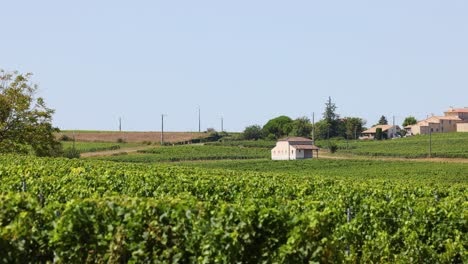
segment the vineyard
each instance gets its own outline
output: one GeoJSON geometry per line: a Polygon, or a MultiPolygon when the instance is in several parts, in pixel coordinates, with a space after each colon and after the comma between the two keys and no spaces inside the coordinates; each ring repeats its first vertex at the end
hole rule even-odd
{"type": "Polygon", "coordinates": [[[0,263],[45,262],[71,263],[80,262],[122,262],[273,263],[338,262],[463,263],[468,262],[468,219],[467,164],[434,163],[433,167],[424,162],[342,161],[311,162],[231,161],[231,169],[217,169],[215,163],[224,168],[229,161],[202,162],[192,165],[119,163],[93,160],[73,160],[38,158],[15,156],[0,156],[0,249],[0,263]]]}
{"type": "MultiPolygon", "coordinates": [[[[419,135],[410,137],[390,140],[377,141],[371,140],[367,141],[363,140],[346,142],[345,140],[338,141],[339,153],[348,153],[356,155],[373,156],[387,156],[394,157],[417,158],[427,157],[429,154],[429,143],[430,139],[429,135],[419,135]]],[[[468,158],[468,133],[434,133],[431,138],[432,142],[432,157],[455,158],[468,158]]],[[[326,140],[321,142],[317,143],[326,147],[327,143],[326,140]]]]}
{"type": "Polygon", "coordinates": [[[122,148],[139,146],[143,144],[141,143],[122,143],[100,142],[76,142],[74,143],[70,141],[63,141],[65,142],[61,142],[63,146],[64,149],[70,149],[74,147],[79,153],[92,152],[111,150],[114,150],[122,148]]]}
{"type": "Polygon", "coordinates": [[[244,148],[234,147],[194,145],[179,145],[173,146],[160,147],[139,151],[139,154],[121,155],[117,156],[103,157],[100,159],[125,162],[145,162],[149,163],[153,162],[176,161],[214,160],[239,159],[249,159],[268,158],[270,154],[269,150],[258,148],[244,148]]]}

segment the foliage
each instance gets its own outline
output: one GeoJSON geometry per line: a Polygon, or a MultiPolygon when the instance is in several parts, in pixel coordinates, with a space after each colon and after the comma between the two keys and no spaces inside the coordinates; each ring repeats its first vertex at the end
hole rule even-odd
{"type": "Polygon", "coordinates": [[[36,97],[37,85],[30,85],[32,74],[20,74],[17,72],[10,73],[0,70],[0,152],[6,153],[10,152],[27,154],[30,149],[38,156],[58,156],[62,152],[60,143],[54,138],[54,133],[60,131],[54,127],[51,125],[53,110],[46,107],[44,99],[40,97],[36,97]]]}
{"type": "Polygon", "coordinates": [[[402,127],[406,127],[407,126],[416,124],[417,122],[416,118],[412,116],[407,116],[409,117],[406,117],[402,125],[404,126],[402,127]]]}
{"type": "Polygon", "coordinates": [[[246,127],[243,133],[243,138],[247,140],[257,140],[262,138],[262,128],[258,125],[254,125],[246,127]]]}
{"type": "Polygon", "coordinates": [[[292,129],[291,134],[292,136],[305,137],[310,137],[311,135],[312,129],[312,125],[309,118],[305,117],[301,117],[296,119],[292,122],[292,129]]]}
{"type": "Polygon", "coordinates": [[[329,141],[328,146],[328,150],[329,148],[330,153],[334,153],[338,150],[338,146],[333,142],[329,141]]]}
{"type": "Polygon", "coordinates": [[[348,139],[357,139],[362,132],[364,131],[363,128],[366,122],[361,118],[355,117],[347,117],[341,120],[342,124],[343,122],[344,130],[344,137],[348,139]]]}
{"type": "Polygon", "coordinates": [[[379,120],[378,123],[378,125],[388,125],[388,123],[387,118],[383,115],[382,115],[379,120]]]}
{"type": "Polygon", "coordinates": [[[264,125],[262,129],[265,136],[270,138],[274,137],[276,139],[286,136],[291,132],[293,120],[290,118],[286,116],[280,116],[270,120],[264,125]]]}
{"type": "Polygon", "coordinates": [[[335,137],[340,135],[340,124],[339,116],[336,112],[336,105],[331,101],[331,97],[329,97],[329,99],[326,104],[325,110],[323,114],[323,120],[326,125],[327,130],[326,133],[326,138],[328,139],[332,137],[335,137]]]}
{"type": "Polygon", "coordinates": [[[383,138],[383,133],[384,135],[382,128],[378,127],[380,128],[376,128],[375,139],[378,140],[382,140],[383,138]]]}
{"type": "Polygon", "coordinates": [[[0,257],[0,262],[52,262],[65,263],[88,262],[159,262],[188,263],[192,262],[255,263],[359,262],[397,262],[463,263],[468,261],[466,227],[466,164],[406,162],[314,160],[302,161],[252,161],[189,163],[193,166],[211,166],[232,167],[232,170],[195,167],[116,163],[93,161],[0,156],[0,245],[4,253],[0,257]],[[347,210],[352,218],[347,222],[347,210]]]}
{"type": "Polygon", "coordinates": [[[74,148],[66,148],[64,152],[63,156],[70,159],[76,158],[80,158],[80,151],[74,148]]]}

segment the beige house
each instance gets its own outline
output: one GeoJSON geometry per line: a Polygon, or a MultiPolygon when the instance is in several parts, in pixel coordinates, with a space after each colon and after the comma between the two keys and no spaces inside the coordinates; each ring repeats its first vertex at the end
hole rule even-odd
{"type": "Polygon", "coordinates": [[[387,138],[393,138],[397,136],[397,135],[400,131],[401,130],[399,126],[387,125],[377,125],[375,126],[362,132],[362,137],[361,135],[360,139],[375,139],[377,129],[380,128],[382,129],[382,133],[385,133],[387,136],[387,138]]]}
{"type": "Polygon", "coordinates": [[[304,159],[316,157],[318,158],[318,154],[319,148],[315,146],[313,141],[307,138],[299,137],[286,137],[288,138],[281,139],[277,142],[275,147],[271,150],[271,154],[272,160],[289,160],[304,159]]]}
{"type": "Polygon", "coordinates": [[[468,108],[451,108],[446,112],[444,112],[444,116],[432,116],[424,120],[418,122],[417,124],[405,127],[405,129],[409,135],[413,135],[434,133],[455,132],[468,132],[468,130],[464,124],[468,122],[468,108]]]}

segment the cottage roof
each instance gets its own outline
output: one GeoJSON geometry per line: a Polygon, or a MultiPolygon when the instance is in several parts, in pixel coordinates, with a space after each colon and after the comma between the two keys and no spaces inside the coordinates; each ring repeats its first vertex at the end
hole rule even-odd
{"type": "Polygon", "coordinates": [[[277,140],[279,141],[296,142],[313,142],[312,140],[304,137],[287,137],[285,138],[277,140]]]}
{"type": "MultiPolygon", "coordinates": [[[[381,128],[382,130],[382,132],[384,132],[388,130],[394,126],[391,125],[379,125],[375,126],[367,130],[362,132],[362,133],[366,134],[367,133],[376,133],[377,128],[381,128]]],[[[396,126],[397,128],[399,127],[397,126],[396,126]]]]}

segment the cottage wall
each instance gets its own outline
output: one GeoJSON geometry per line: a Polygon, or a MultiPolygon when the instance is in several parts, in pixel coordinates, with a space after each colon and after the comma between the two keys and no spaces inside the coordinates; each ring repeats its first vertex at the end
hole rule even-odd
{"type": "Polygon", "coordinates": [[[276,143],[276,145],[271,151],[272,160],[284,160],[295,159],[295,155],[291,153],[294,152],[292,153],[296,153],[294,148],[294,151],[287,141],[280,141],[276,143]]]}

